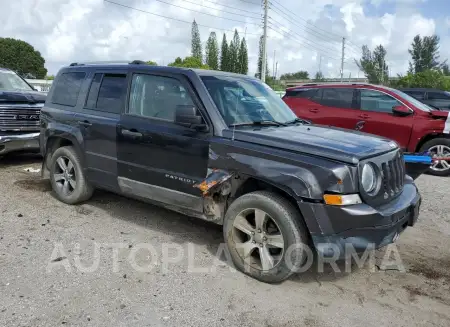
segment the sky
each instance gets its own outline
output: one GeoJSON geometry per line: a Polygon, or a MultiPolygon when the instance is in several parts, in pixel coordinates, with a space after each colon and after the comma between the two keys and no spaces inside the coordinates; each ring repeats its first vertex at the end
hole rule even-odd
{"type": "MultiPolygon", "coordinates": [[[[204,45],[210,33],[216,32],[220,44],[224,32],[230,42],[235,28],[247,41],[249,52],[249,75],[256,72],[259,38],[262,33],[262,0],[110,0],[116,4],[102,0],[0,0],[0,37],[10,37],[24,40],[36,48],[44,57],[49,74],[56,74],[61,67],[79,61],[151,60],[165,66],[176,58],[190,55],[191,33],[191,24],[194,18],[199,25],[201,39],[204,45]]],[[[342,41],[345,36],[344,59],[344,77],[363,77],[354,60],[360,57],[362,45],[368,45],[371,49],[380,44],[386,47],[389,69],[392,76],[406,72],[410,58],[408,50],[415,35],[439,35],[441,39],[440,55],[442,60],[450,58],[450,0],[270,0],[267,49],[268,64],[271,75],[277,66],[277,77],[284,73],[306,70],[312,77],[320,69],[326,77],[338,77],[340,73],[342,41]]]]}

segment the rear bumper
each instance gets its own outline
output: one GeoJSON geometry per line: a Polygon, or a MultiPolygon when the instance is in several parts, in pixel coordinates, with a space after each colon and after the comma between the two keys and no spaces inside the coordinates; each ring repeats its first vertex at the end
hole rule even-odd
{"type": "Polygon", "coordinates": [[[40,150],[39,143],[39,138],[40,132],[35,132],[33,133],[16,134],[4,135],[0,135],[0,156],[11,152],[22,151],[27,151],[34,152],[40,150]]]}
{"type": "Polygon", "coordinates": [[[310,230],[314,245],[319,255],[326,258],[342,259],[355,252],[360,253],[370,249],[383,247],[396,241],[397,237],[409,226],[413,226],[418,218],[421,202],[421,195],[409,176],[410,183],[406,184],[402,193],[398,198],[379,208],[374,208],[366,204],[361,204],[344,207],[331,206],[323,204],[301,202],[299,206],[310,230]]]}

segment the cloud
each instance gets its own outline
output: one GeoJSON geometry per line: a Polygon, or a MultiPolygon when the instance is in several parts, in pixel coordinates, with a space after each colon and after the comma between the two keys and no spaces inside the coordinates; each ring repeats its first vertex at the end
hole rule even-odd
{"type": "MultiPolygon", "coordinates": [[[[0,5],[1,36],[18,38],[29,42],[44,56],[49,73],[55,74],[60,67],[76,61],[125,60],[139,59],[156,61],[161,64],[167,64],[179,56],[187,56],[190,52],[190,24],[195,18],[200,27],[200,34],[204,44],[210,32],[216,31],[220,43],[225,31],[229,41],[232,37],[232,31],[237,28],[242,38],[245,33],[249,50],[250,73],[255,74],[257,61],[259,36],[262,32],[260,24],[261,6],[249,2],[217,0],[188,0],[160,0],[166,3],[150,0],[112,0],[139,10],[134,10],[99,0],[16,0],[4,2],[0,5]],[[171,3],[179,7],[166,4],[171,3]],[[157,15],[173,18],[169,19],[157,15]],[[235,10],[229,7],[240,8],[235,10]]],[[[321,68],[325,76],[339,76],[342,38],[346,36],[345,75],[358,76],[358,71],[354,61],[360,54],[360,47],[366,43],[370,48],[382,43],[387,47],[389,64],[393,74],[406,71],[409,56],[407,50],[415,34],[429,35],[436,31],[436,20],[424,17],[420,12],[399,6],[394,13],[385,13],[378,16],[366,11],[366,0],[278,0],[271,3],[267,48],[270,71],[273,67],[275,50],[279,73],[306,70],[313,76],[318,69],[321,57],[321,68]]],[[[450,37],[442,36],[441,54],[449,53],[450,37]]],[[[373,5],[379,5],[393,0],[371,0],[373,5]]],[[[399,0],[403,3],[423,0],[399,0]]]]}

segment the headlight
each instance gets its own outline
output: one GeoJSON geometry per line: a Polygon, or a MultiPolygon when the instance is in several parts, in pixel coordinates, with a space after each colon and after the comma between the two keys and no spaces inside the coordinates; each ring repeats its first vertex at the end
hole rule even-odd
{"type": "Polygon", "coordinates": [[[371,164],[365,164],[362,169],[361,178],[361,184],[363,188],[366,193],[371,193],[376,187],[376,174],[374,169],[371,164]]]}

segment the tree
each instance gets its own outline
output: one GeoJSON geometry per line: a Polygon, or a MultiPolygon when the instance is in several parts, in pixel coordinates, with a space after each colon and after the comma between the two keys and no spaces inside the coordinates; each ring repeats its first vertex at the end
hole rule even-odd
{"type": "Polygon", "coordinates": [[[228,71],[229,66],[228,64],[229,60],[228,49],[228,43],[226,38],[226,34],[224,33],[221,47],[220,64],[220,70],[224,71],[228,71]]]}
{"type": "Polygon", "coordinates": [[[442,71],[445,76],[450,76],[450,71],[449,67],[447,63],[445,63],[442,67],[442,71]]]}
{"type": "Polygon", "coordinates": [[[155,62],[150,60],[151,61],[147,61],[146,64],[154,66],[155,66],[159,65],[155,62]]]}
{"type": "Polygon", "coordinates": [[[191,46],[191,56],[198,59],[202,62],[203,61],[202,54],[202,48],[199,30],[198,31],[198,26],[195,20],[194,19],[192,26],[192,32],[191,30],[192,35],[191,46]]]}
{"type": "Polygon", "coordinates": [[[239,52],[239,66],[238,73],[242,74],[247,75],[248,71],[248,51],[246,42],[245,38],[243,38],[240,45],[239,52]]]}
{"type": "Polygon", "coordinates": [[[403,88],[411,87],[414,88],[433,88],[445,90],[450,90],[450,80],[439,70],[432,69],[434,70],[427,70],[422,72],[416,73],[409,73],[405,76],[399,76],[398,80],[392,83],[392,87],[403,88]]]}
{"type": "Polygon", "coordinates": [[[206,50],[206,63],[210,68],[214,70],[218,70],[219,68],[219,48],[217,40],[216,33],[215,32],[211,32],[207,42],[205,52],[206,50]]]}
{"type": "Polygon", "coordinates": [[[441,63],[439,53],[439,46],[440,38],[436,35],[421,37],[420,35],[416,35],[414,38],[410,49],[408,50],[412,58],[412,62],[409,63],[409,73],[418,73],[423,72],[427,70],[434,69],[442,69],[444,64],[446,63],[445,61],[441,63]]]}
{"type": "Polygon", "coordinates": [[[314,79],[315,82],[321,82],[325,80],[324,76],[323,76],[322,72],[318,71],[319,72],[316,72],[314,79]]]}
{"type": "Polygon", "coordinates": [[[22,76],[34,76],[35,78],[42,79],[46,76],[48,70],[44,67],[45,61],[38,50],[37,52],[33,46],[24,41],[11,38],[0,38],[0,67],[8,68],[16,72],[22,76]]]}
{"type": "Polygon", "coordinates": [[[230,44],[229,51],[229,63],[230,66],[228,71],[238,73],[241,67],[239,59],[240,39],[239,35],[237,30],[235,28],[233,39],[230,44]]]}
{"type": "Polygon", "coordinates": [[[179,57],[177,57],[173,63],[169,63],[168,67],[169,66],[187,68],[194,68],[209,69],[209,66],[202,63],[198,58],[194,57],[187,57],[183,59],[179,57]]]}
{"type": "MultiPolygon", "coordinates": [[[[263,52],[263,36],[260,37],[259,46],[259,51],[257,67],[257,72],[254,76],[261,79],[262,74],[262,70],[263,52]]],[[[267,62],[266,60],[266,78],[270,75],[267,62]]]]}
{"type": "Polygon", "coordinates": [[[309,79],[309,73],[306,71],[299,71],[295,73],[288,73],[281,75],[280,79],[283,80],[300,80],[309,79]]]}
{"type": "Polygon", "coordinates": [[[359,61],[355,60],[355,62],[359,68],[359,69],[363,71],[366,77],[369,81],[369,83],[378,84],[386,84],[388,81],[389,72],[389,68],[386,62],[385,58],[387,53],[385,49],[382,45],[378,45],[373,52],[369,49],[367,45],[362,46],[362,56],[359,61]]]}
{"type": "Polygon", "coordinates": [[[47,80],[54,80],[55,76],[53,75],[46,75],[44,79],[47,80]]]}

